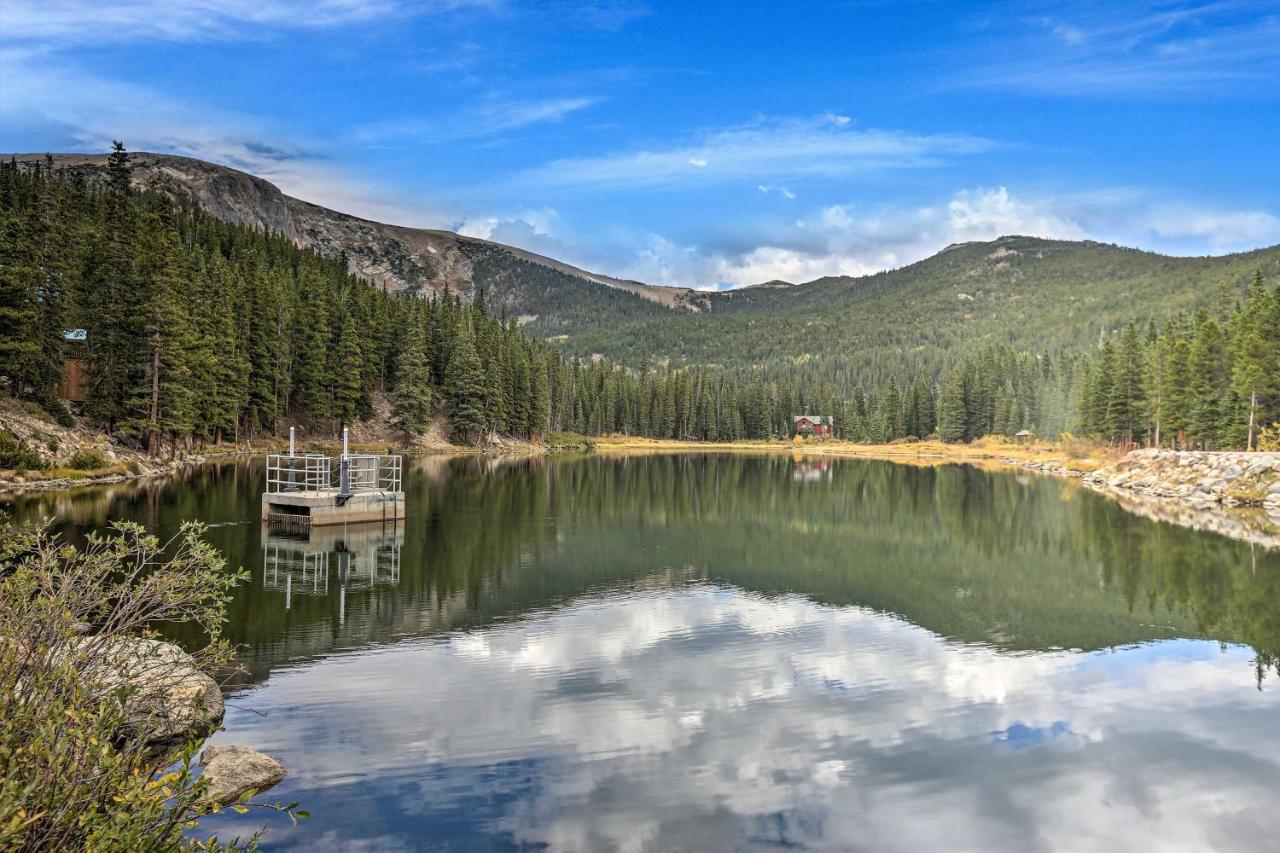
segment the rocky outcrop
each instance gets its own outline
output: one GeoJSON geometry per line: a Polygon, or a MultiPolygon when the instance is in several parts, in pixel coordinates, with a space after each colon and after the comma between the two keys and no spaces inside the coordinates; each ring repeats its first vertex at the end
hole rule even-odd
{"type": "Polygon", "coordinates": [[[1118,462],[1086,476],[1087,483],[1164,498],[1172,498],[1198,505],[1252,506],[1280,509],[1280,454],[1268,453],[1172,451],[1151,449],[1131,452],[1118,462]]]}
{"type": "Polygon", "coordinates": [[[208,784],[204,794],[205,799],[211,802],[224,805],[237,801],[247,792],[260,792],[277,784],[287,776],[287,771],[279,761],[267,755],[244,746],[232,745],[212,745],[205,748],[201,756],[200,763],[203,767],[202,777],[208,784]]]}
{"type": "MultiPolygon", "coordinates": [[[[446,287],[469,298],[476,286],[473,267],[478,256],[487,256],[500,268],[518,270],[520,261],[536,264],[566,275],[568,284],[577,287],[602,286],[625,291],[666,306],[699,310],[703,296],[689,289],[654,286],[592,273],[563,262],[519,248],[443,230],[414,228],[381,223],[336,211],[286,195],[268,180],[228,167],[191,158],[135,151],[130,156],[134,186],[201,208],[218,219],[283,235],[298,245],[332,257],[345,256],[351,272],[381,287],[414,292],[442,292],[446,287]]],[[[91,182],[104,181],[107,155],[53,154],[55,167],[77,173],[91,182]]],[[[20,166],[42,162],[44,154],[13,154],[20,166]]]]}

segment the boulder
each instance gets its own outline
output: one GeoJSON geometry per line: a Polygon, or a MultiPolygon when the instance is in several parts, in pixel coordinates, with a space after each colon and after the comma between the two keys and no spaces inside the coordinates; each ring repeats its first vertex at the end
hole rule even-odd
{"type": "Polygon", "coordinates": [[[136,638],[119,638],[111,640],[108,649],[91,649],[91,644],[102,642],[99,638],[90,636],[82,639],[81,651],[88,652],[93,663],[84,673],[99,690],[111,691],[127,685],[133,688],[125,703],[127,733],[153,747],[162,748],[196,737],[205,736],[216,728],[225,713],[220,686],[199,668],[192,657],[176,645],[156,640],[136,638]]]}
{"type": "Polygon", "coordinates": [[[279,761],[272,757],[244,746],[234,745],[212,745],[205,748],[200,759],[203,770],[202,778],[208,782],[204,795],[207,801],[223,805],[235,802],[245,793],[251,791],[260,792],[277,784],[287,776],[287,771],[279,761]]]}

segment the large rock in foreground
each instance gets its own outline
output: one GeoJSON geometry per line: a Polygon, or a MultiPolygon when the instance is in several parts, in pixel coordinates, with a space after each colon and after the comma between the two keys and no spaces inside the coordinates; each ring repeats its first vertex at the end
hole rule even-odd
{"type": "Polygon", "coordinates": [[[277,784],[287,776],[287,771],[278,760],[244,746],[232,745],[213,745],[205,748],[201,756],[200,763],[204,768],[202,776],[209,784],[204,796],[209,801],[224,805],[237,801],[245,793],[251,791],[260,792],[277,784]]]}
{"type": "Polygon", "coordinates": [[[201,671],[192,657],[176,645],[156,640],[133,638],[101,640],[95,637],[85,637],[80,651],[87,652],[94,662],[85,674],[99,690],[115,690],[127,685],[133,689],[125,704],[127,734],[155,747],[171,746],[193,737],[205,737],[218,726],[224,716],[224,705],[219,685],[207,674],[201,671]],[[95,642],[110,643],[107,648],[90,651],[95,642]]]}

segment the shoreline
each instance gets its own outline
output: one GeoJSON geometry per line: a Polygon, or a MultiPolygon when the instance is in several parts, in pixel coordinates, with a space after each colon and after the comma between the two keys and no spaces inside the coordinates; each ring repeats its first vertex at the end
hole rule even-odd
{"type": "MultiPolygon", "coordinates": [[[[1048,442],[1014,443],[987,437],[965,445],[926,441],[872,446],[837,440],[796,442],[784,440],[709,442],[649,439],[616,435],[586,439],[580,444],[551,445],[517,442],[485,447],[436,444],[405,447],[389,442],[361,442],[353,450],[403,453],[410,456],[494,456],[527,457],[582,452],[593,455],[612,456],[684,453],[737,453],[755,455],[819,456],[887,461],[920,466],[963,464],[986,470],[1012,470],[1066,479],[1115,501],[1127,511],[1154,520],[1212,532],[1271,549],[1280,548],[1280,507],[1240,502],[1231,497],[1205,495],[1192,499],[1119,485],[1113,473],[1152,451],[1138,451],[1125,455],[1105,447],[1048,442]]],[[[0,498],[32,493],[66,491],[164,477],[204,464],[249,459],[286,448],[287,439],[273,438],[264,441],[229,445],[150,465],[134,460],[127,464],[117,464],[101,475],[24,480],[0,480],[0,498]]],[[[303,451],[334,451],[338,446],[336,440],[302,442],[303,451]]],[[[1209,454],[1189,452],[1185,455],[1201,458],[1209,454]]],[[[1240,456],[1226,451],[1221,456],[1240,456]]]]}

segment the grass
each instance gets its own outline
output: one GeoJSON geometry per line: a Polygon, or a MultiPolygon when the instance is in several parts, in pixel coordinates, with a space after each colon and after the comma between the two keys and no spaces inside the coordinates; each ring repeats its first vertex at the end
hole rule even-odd
{"type": "Polygon", "coordinates": [[[614,435],[594,439],[596,452],[619,453],[654,451],[702,452],[707,451],[793,453],[893,460],[921,464],[943,464],[951,462],[978,463],[1000,466],[1006,465],[1045,464],[1084,474],[1110,464],[1122,455],[1119,451],[1100,445],[1086,445],[1078,439],[1070,439],[1071,443],[1042,441],[1017,444],[996,436],[988,436],[970,443],[949,443],[932,440],[871,445],[839,440],[819,441],[766,440],[731,442],[704,442],[652,439],[614,435]]]}

